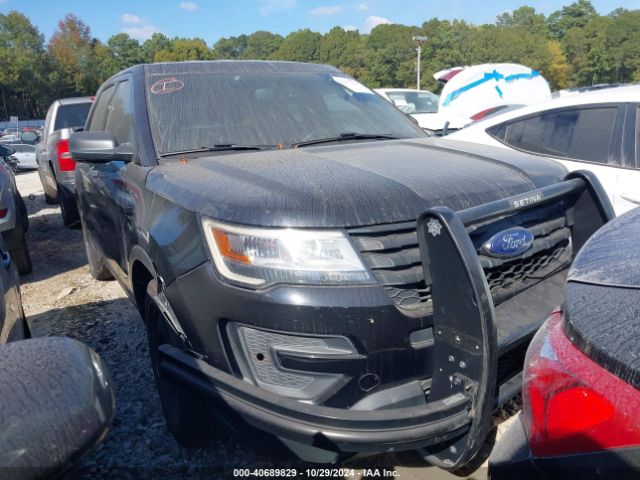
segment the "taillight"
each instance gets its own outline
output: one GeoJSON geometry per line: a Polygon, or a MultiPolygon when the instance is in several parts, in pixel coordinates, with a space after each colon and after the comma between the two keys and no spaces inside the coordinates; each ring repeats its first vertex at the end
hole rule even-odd
{"type": "Polygon", "coordinates": [[[475,121],[480,120],[498,111],[502,110],[507,107],[503,105],[499,106],[497,106],[488,108],[477,113],[471,116],[470,118],[475,121]]]}
{"type": "Polygon", "coordinates": [[[76,162],[72,159],[71,154],[69,148],[69,143],[67,139],[62,139],[57,142],[56,146],[58,165],[60,171],[71,171],[75,170],[76,166],[76,162]]]}
{"type": "Polygon", "coordinates": [[[612,448],[640,445],[640,391],[609,372],[591,360],[574,345],[565,334],[562,327],[563,312],[555,311],[532,340],[526,355],[523,382],[523,415],[533,456],[543,457],[595,451],[612,448]]]}

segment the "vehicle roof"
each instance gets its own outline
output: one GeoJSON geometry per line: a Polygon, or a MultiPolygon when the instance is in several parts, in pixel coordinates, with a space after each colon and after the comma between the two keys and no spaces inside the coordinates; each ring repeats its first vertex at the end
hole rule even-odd
{"type": "Polygon", "coordinates": [[[573,106],[605,103],[640,102],[640,84],[635,84],[626,86],[612,87],[589,91],[572,93],[564,96],[554,98],[550,100],[516,109],[476,122],[460,130],[451,134],[453,139],[459,135],[463,139],[465,130],[470,129],[484,129],[508,120],[547,110],[573,106]]]}
{"type": "Polygon", "coordinates": [[[640,222],[640,208],[637,208],[611,221],[592,236],[578,254],[569,273],[565,309],[565,327],[574,344],[595,362],[636,387],[640,389],[640,358],[638,354],[640,342],[640,330],[637,325],[640,314],[640,222]]]}
{"type": "Polygon", "coordinates": [[[87,96],[83,97],[73,97],[58,99],[56,101],[58,104],[63,105],[78,104],[82,103],[93,102],[94,98],[94,97],[90,96],[87,96]]]}

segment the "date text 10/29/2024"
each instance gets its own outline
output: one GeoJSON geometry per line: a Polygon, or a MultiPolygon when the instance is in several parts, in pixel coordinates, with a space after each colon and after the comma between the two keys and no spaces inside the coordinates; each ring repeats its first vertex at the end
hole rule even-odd
{"type": "Polygon", "coordinates": [[[348,468],[308,468],[304,469],[288,468],[241,468],[233,470],[233,478],[301,478],[306,479],[329,478],[362,478],[366,479],[373,478],[398,478],[400,473],[393,469],[379,468],[352,469],[348,468]]]}

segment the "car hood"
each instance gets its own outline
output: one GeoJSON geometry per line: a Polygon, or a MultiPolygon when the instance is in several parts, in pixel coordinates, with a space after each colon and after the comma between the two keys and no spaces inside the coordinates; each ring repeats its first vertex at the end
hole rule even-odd
{"type": "Polygon", "coordinates": [[[366,142],[269,151],[234,153],[168,161],[150,171],[147,177],[147,187],[152,191],[187,209],[221,221],[248,225],[302,227],[354,227],[414,220],[428,208],[441,205],[460,210],[555,183],[564,177],[566,170],[557,163],[524,154],[461,142],[446,142],[430,139],[366,142]]]}

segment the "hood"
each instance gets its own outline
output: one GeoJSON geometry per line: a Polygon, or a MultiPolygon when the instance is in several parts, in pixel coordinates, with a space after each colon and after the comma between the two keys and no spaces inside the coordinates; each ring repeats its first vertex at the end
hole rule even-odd
{"type": "Polygon", "coordinates": [[[565,169],[554,162],[520,153],[508,151],[461,142],[443,142],[429,139],[353,143],[331,146],[318,146],[295,149],[235,153],[195,158],[180,162],[169,161],[151,170],[147,178],[147,187],[154,192],[189,210],[222,221],[247,225],[305,227],[353,227],[415,220],[425,209],[444,204],[457,211],[560,181],[565,175],[565,169]],[[469,153],[468,148],[474,148],[478,154],[469,153]]]}

